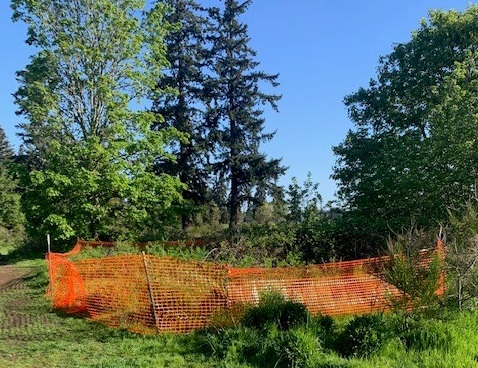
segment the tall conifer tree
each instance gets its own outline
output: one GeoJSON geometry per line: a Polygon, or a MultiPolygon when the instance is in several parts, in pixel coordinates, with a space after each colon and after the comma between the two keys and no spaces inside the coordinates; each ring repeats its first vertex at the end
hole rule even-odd
{"type": "Polygon", "coordinates": [[[208,86],[209,99],[208,108],[208,120],[210,145],[216,148],[216,160],[214,164],[214,170],[219,177],[227,178],[229,185],[229,228],[234,231],[238,225],[241,205],[264,200],[266,191],[275,187],[274,182],[286,171],[277,159],[269,160],[259,149],[260,144],[273,138],[274,133],[264,133],[264,123],[263,110],[258,106],[267,104],[276,110],[280,96],[262,92],[260,87],[264,83],[269,83],[274,87],[278,86],[278,75],[272,75],[258,70],[259,62],[255,61],[256,53],[249,45],[248,26],[239,19],[249,7],[253,1],[224,0],[223,10],[213,6],[209,11],[215,30],[209,39],[212,46],[211,68],[212,71],[208,86]]]}
{"type": "Polygon", "coordinates": [[[14,153],[2,127],[0,127],[0,248],[3,246],[18,246],[23,236],[24,215],[21,210],[20,199],[20,195],[18,192],[18,183],[11,171],[13,161],[14,153]]]}
{"type": "Polygon", "coordinates": [[[13,151],[10,146],[3,128],[0,125],[0,165],[2,165],[6,162],[11,160],[13,156],[13,151]]]}
{"type": "Polygon", "coordinates": [[[208,175],[206,163],[207,153],[207,147],[204,141],[205,130],[203,109],[204,91],[203,87],[205,78],[204,69],[206,52],[205,45],[205,34],[208,23],[208,19],[205,13],[194,0],[160,0],[170,7],[171,11],[165,18],[170,23],[176,25],[177,29],[166,35],[164,40],[167,50],[166,58],[170,64],[159,81],[158,88],[165,90],[169,88],[174,88],[173,92],[161,96],[153,103],[153,112],[159,114],[159,120],[155,125],[155,129],[175,128],[180,131],[187,134],[188,138],[171,147],[176,161],[158,161],[157,172],[178,176],[183,183],[187,184],[187,188],[183,192],[183,196],[186,200],[186,205],[183,209],[182,220],[183,229],[187,228],[190,222],[191,206],[196,206],[205,202],[208,183],[208,175]]]}

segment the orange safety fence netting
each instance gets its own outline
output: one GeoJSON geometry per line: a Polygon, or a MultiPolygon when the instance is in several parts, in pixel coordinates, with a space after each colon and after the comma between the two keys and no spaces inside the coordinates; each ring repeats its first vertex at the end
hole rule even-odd
{"type": "MultiPolygon", "coordinates": [[[[218,314],[231,312],[235,306],[247,303],[258,303],[261,292],[271,290],[279,292],[291,299],[302,303],[313,313],[336,316],[378,312],[390,309],[390,298],[401,298],[404,293],[385,281],[380,273],[379,265],[386,257],[299,267],[265,268],[235,268],[225,265],[141,254],[113,256],[72,261],[71,256],[80,253],[84,242],[78,242],[70,252],[62,254],[54,253],[47,254],[50,276],[49,295],[55,308],[96,320],[111,326],[144,333],[165,332],[185,332],[211,325],[218,314]]],[[[423,251],[423,262],[425,266],[431,259],[431,252],[423,251]]],[[[443,260],[442,243],[438,241],[436,251],[443,260]]],[[[443,275],[437,294],[444,293],[443,275]]]]}

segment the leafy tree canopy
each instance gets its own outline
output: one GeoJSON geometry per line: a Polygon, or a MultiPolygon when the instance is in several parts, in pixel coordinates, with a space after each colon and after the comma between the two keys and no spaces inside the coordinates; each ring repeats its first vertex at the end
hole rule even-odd
{"type": "Polygon", "coordinates": [[[447,217],[446,208],[463,203],[476,192],[477,169],[476,142],[478,127],[476,104],[477,97],[476,78],[478,39],[478,6],[471,6],[465,11],[431,11],[428,17],[413,34],[410,41],[395,45],[392,52],[380,59],[377,78],[371,80],[369,85],[346,97],[345,102],[355,126],[340,145],[333,148],[338,158],[333,176],[339,183],[339,194],[348,211],[361,226],[376,231],[385,232],[415,223],[424,226],[433,225],[447,217]]]}
{"type": "Polygon", "coordinates": [[[40,236],[47,231],[60,240],[76,235],[93,238],[103,235],[109,237],[142,230],[147,225],[157,224],[178,198],[182,187],[178,180],[166,175],[156,176],[152,174],[153,162],[159,157],[166,160],[169,156],[164,149],[166,143],[181,136],[173,129],[152,132],[150,127],[155,118],[153,114],[133,107],[164,92],[155,85],[166,63],[163,38],[171,26],[164,21],[165,5],[157,4],[148,11],[144,10],[144,0],[82,0],[76,1],[54,0],[40,1],[12,0],[13,20],[23,20],[28,26],[27,43],[39,49],[25,69],[17,73],[20,86],[15,95],[18,112],[28,120],[21,125],[23,138],[29,158],[29,172],[24,177],[24,184],[28,189],[24,199],[31,235],[40,236]]]}

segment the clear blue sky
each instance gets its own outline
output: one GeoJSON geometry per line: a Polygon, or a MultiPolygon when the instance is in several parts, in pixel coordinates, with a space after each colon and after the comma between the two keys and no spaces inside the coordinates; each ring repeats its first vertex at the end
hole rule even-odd
{"type": "MultiPolygon", "coordinates": [[[[279,113],[266,110],[267,131],[277,130],[276,137],[262,148],[272,158],[282,157],[284,165],[289,166],[288,174],[279,182],[286,186],[294,175],[301,183],[310,170],[314,181],[320,183],[320,189],[325,201],[332,200],[337,187],[330,177],[335,161],[331,148],[341,142],[352,125],[342,102],[344,96],[368,84],[369,79],[375,76],[379,56],[391,52],[393,43],[409,41],[412,30],[418,28],[420,19],[425,18],[430,9],[449,9],[464,10],[471,2],[462,0],[403,0],[399,1],[381,0],[346,1],[342,0],[255,0],[244,19],[248,23],[252,46],[258,53],[257,60],[261,62],[261,69],[269,73],[280,73],[280,86],[274,92],[284,96],[279,104],[279,113]]],[[[23,24],[11,22],[11,13],[8,0],[2,0],[0,4],[0,49],[2,53],[0,60],[0,121],[11,143],[17,148],[20,144],[15,126],[23,120],[14,114],[15,108],[11,94],[16,91],[15,71],[24,68],[33,49],[25,45],[26,28],[23,24]]],[[[214,0],[197,0],[205,5],[217,4],[214,0]]]]}

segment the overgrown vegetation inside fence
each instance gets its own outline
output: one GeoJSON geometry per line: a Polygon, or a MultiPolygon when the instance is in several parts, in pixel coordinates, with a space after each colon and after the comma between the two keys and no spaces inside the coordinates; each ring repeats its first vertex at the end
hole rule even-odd
{"type": "Polygon", "coordinates": [[[259,293],[269,290],[276,290],[292,301],[302,303],[312,314],[321,313],[329,315],[350,315],[388,311],[400,302],[405,309],[422,306],[415,303],[419,298],[405,287],[413,280],[413,288],[423,287],[436,297],[442,294],[440,283],[440,259],[431,251],[421,251],[412,270],[397,267],[404,263],[398,260],[411,258],[404,255],[391,255],[387,257],[295,267],[263,268],[235,268],[227,265],[204,261],[211,252],[201,248],[188,247],[174,248],[176,257],[166,256],[168,247],[159,243],[139,244],[86,243],[81,241],[67,254],[48,253],[51,282],[49,291],[54,307],[100,321],[108,325],[139,332],[184,332],[209,326],[213,323],[217,315],[229,313],[231,321],[238,316],[233,315],[239,305],[259,303],[259,293]],[[389,275],[399,276],[398,281],[389,275]],[[199,256],[202,260],[190,260],[199,256]]]}

